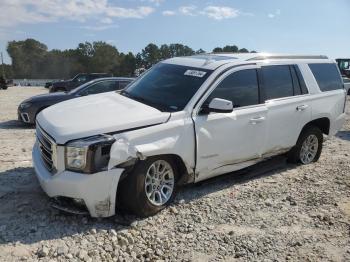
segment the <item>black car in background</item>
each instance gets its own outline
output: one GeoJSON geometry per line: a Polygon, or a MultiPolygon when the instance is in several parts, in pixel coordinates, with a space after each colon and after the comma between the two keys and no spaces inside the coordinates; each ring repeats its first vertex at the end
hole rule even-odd
{"type": "Polygon", "coordinates": [[[6,80],[1,76],[0,77],[0,89],[2,89],[6,90],[8,87],[6,80]]]}
{"type": "Polygon", "coordinates": [[[51,88],[51,87],[53,83],[54,82],[46,82],[44,86],[46,88],[51,88]]]}
{"type": "Polygon", "coordinates": [[[79,86],[92,80],[100,78],[112,77],[112,75],[107,73],[80,73],[73,78],[69,80],[65,80],[51,83],[51,86],[48,82],[48,86],[50,89],[50,93],[55,92],[59,92],[70,91],[79,86]]]}
{"type": "Polygon", "coordinates": [[[350,58],[338,58],[340,59],[336,59],[339,69],[343,77],[345,77],[350,78],[350,58]]]}
{"type": "Polygon", "coordinates": [[[23,122],[29,124],[35,124],[36,115],[41,111],[46,108],[57,103],[68,100],[83,96],[107,92],[115,91],[124,89],[128,84],[134,80],[133,78],[115,77],[108,78],[102,78],[96,79],[84,84],[73,90],[69,92],[62,92],[52,93],[41,95],[35,96],[25,100],[19,105],[18,110],[18,119],[23,122]]]}

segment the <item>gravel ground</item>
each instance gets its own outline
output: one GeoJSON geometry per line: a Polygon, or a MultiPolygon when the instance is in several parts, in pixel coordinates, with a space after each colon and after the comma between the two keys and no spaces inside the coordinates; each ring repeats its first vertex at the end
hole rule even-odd
{"type": "Polygon", "coordinates": [[[48,198],[41,190],[33,171],[31,160],[31,148],[34,141],[34,129],[23,126],[15,120],[17,105],[24,99],[33,95],[48,92],[43,88],[25,88],[11,87],[5,91],[0,92],[0,261],[16,261],[20,260],[37,261],[152,261],[156,260],[175,261],[232,261],[279,261],[283,260],[300,261],[350,261],[350,130],[350,118],[336,137],[327,140],[324,144],[324,150],[319,162],[305,166],[290,165],[278,158],[269,161],[263,165],[256,166],[245,172],[229,174],[195,185],[186,186],[179,193],[174,204],[155,216],[142,220],[123,213],[108,219],[94,219],[89,217],[70,215],[59,212],[49,207],[48,198]]]}

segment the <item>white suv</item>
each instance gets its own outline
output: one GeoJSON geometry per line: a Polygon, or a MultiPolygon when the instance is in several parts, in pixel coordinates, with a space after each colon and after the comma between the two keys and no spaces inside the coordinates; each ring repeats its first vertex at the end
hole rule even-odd
{"type": "Polygon", "coordinates": [[[55,200],[56,207],[74,212],[88,211],[93,217],[105,217],[113,215],[117,206],[121,206],[141,216],[153,215],[172,201],[179,185],[195,182],[247,167],[274,155],[286,153],[290,161],[308,164],[318,160],[322,151],[323,135],[334,135],[344,123],[345,113],[346,92],[336,63],[323,56],[292,56],[257,54],[211,54],[169,59],[157,64],[129,86],[121,93],[108,93],[79,98],[61,103],[44,110],[37,116],[37,139],[33,151],[33,162],[39,180],[46,193],[55,200]]]}

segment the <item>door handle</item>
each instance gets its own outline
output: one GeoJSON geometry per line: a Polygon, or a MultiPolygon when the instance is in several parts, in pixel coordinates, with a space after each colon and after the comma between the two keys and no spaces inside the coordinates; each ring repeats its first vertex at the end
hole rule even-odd
{"type": "Polygon", "coordinates": [[[302,111],[308,108],[308,105],[300,105],[296,107],[297,112],[298,111],[302,111]]]}
{"type": "Polygon", "coordinates": [[[258,117],[250,119],[250,123],[253,124],[261,123],[261,122],[265,121],[265,117],[261,116],[259,117],[258,117]]]}

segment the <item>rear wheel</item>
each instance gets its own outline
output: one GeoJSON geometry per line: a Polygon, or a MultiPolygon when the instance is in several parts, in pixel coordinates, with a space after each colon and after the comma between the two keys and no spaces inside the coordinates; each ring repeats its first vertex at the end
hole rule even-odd
{"type": "Polygon", "coordinates": [[[288,155],[289,162],[296,163],[309,164],[318,161],[322,151],[323,135],[320,129],[314,126],[310,126],[302,132],[298,140],[296,145],[292,148],[288,155]]]}
{"type": "Polygon", "coordinates": [[[165,156],[161,156],[159,157],[152,157],[138,163],[136,165],[134,169],[121,183],[118,189],[118,197],[123,207],[136,214],[143,217],[153,215],[163,209],[172,202],[175,196],[177,187],[176,186],[178,175],[176,167],[172,158],[165,156]]]}

